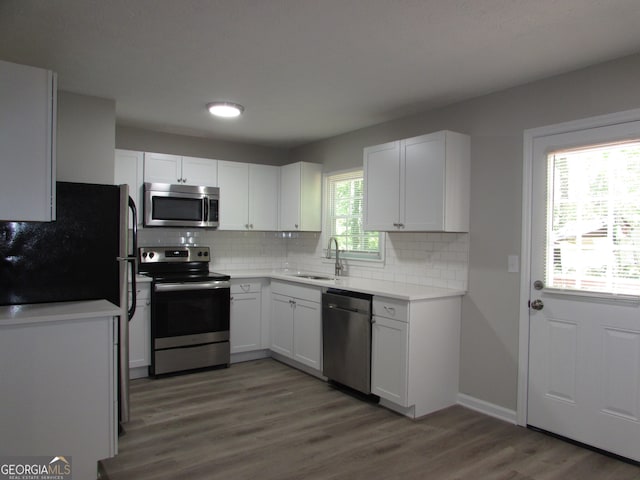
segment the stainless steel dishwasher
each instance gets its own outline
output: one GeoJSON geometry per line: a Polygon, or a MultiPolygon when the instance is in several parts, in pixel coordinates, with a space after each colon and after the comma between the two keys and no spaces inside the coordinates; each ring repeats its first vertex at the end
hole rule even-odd
{"type": "Polygon", "coordinates": [[[322,295],[323,370],[323,375],[334,381],[366,394],[371,394],[371,313],[372,295],[329,288],[322,295]]]}

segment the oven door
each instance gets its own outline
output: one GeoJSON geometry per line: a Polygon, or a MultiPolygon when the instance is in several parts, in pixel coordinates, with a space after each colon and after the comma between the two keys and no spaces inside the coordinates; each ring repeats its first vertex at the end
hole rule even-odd
{"type": "Polygon", "coordinates": [[[226,281],[210,281],[208,282],[155,283],[152,294],[152,346],[154,350],[189,346],[208,343],[229,341],[230,303],[230,283],[226,281]]]}

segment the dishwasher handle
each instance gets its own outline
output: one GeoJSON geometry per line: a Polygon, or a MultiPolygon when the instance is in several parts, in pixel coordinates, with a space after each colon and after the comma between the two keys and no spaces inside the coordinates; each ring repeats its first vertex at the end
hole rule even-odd
{"type": "Polygon", "coordinates": [[[356,313],[361,313],[360,309],[355,308],[351,308],[342,306],[337,306],[339,305],[332,303],[330,303],[325,305],[328,309],[332,309],[346,311],[356,313]]]}

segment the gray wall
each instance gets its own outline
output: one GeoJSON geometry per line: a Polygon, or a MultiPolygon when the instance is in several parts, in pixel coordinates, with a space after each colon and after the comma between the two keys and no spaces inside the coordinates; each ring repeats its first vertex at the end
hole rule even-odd
{"type": "Polygon", "coordinates": [[[115,116],[115,101],[101,98],[81,95],[59,91],[58,96],[57,141],[57,166],[56,179],[62,181],[68,181],[112,184],[114,180],[115,116]]]}
{"type": "Polygon", "coordinates": [[[523,144],[523,130],[530,128],[640,107],[640,55],[636,55],[547,79],[357,131],[301,147],[292,151],[291,161],[303,160],[323,163],[325,172],[362,165],[362,147],[444,129],[471,134],[472,159],[469,293],[463,298],[461,349],[460,392],[509,409],[516,410],[518,353],[519,273],[507,273],[507,255],[520,253],[523,144]]]}
{"type": "Polygon", "coordinates": [[[241,143],[189,136],[156,132],[132,127],[116,126],[116,148],[123,149],[208,158],[222,160],[273,165],[283,165],[289,163],[289,152],[285,149],[245,144],[241,143]]]}

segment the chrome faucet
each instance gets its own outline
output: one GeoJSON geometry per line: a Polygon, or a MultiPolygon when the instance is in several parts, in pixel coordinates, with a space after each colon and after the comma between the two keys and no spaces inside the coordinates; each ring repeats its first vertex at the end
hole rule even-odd
{"type": "Polygon", "coordinates": [[[335,276],[340,276],[343,269],[343,267],[340,262],[339,255],[339,251],[337,238],[332,236],[329,239],[326,258],[330,259],[331,255],[331,246],[332,240],[335,244],[335,256],[336,260],[335,265],[335,276]]]}

